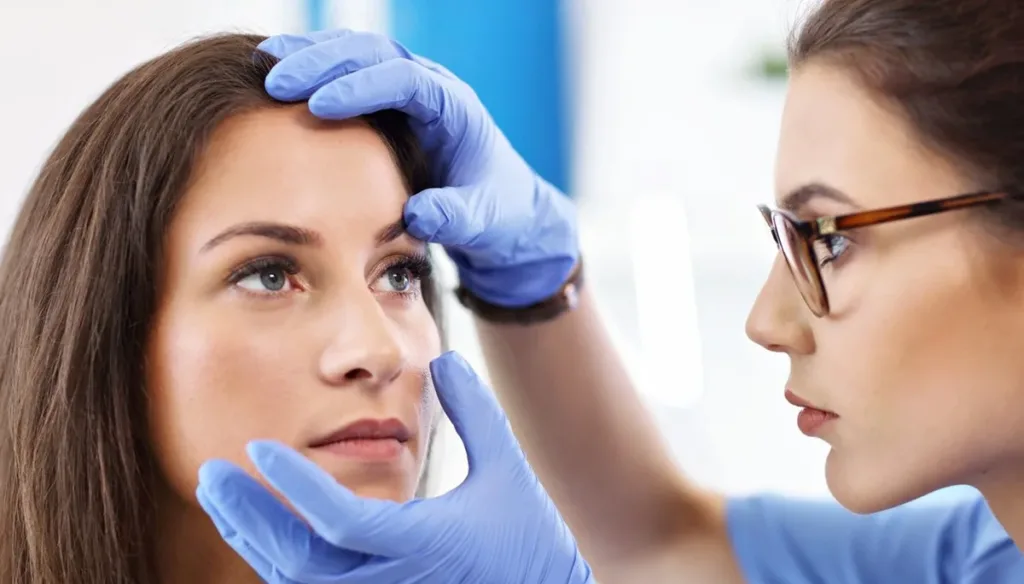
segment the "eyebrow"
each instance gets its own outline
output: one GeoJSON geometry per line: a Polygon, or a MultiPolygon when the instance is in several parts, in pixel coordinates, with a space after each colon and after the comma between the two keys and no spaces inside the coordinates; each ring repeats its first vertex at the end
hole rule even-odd
{"type": "Polygon", "coordinates": [[[378,245],[382,245],[390,242],[406,234],[406,229],[404,219],[400,218],[398,220],[386,226],[377,232],[375,240],[378,245]]]}
{"type": "Polygon", "coordinates": [[[787,194],[781,202],[780,207],[795,213],[799,211],[814,199],[823,198],[855,207],[859,207],[852,198],[836,188],[820,183],[815,182],[806,184],[795,189],[787,194]]]}
{"type": "MultiPolygon", "coordinates": [[[[231,239],[244,236],[253,236],[271,239],[290,245],[321,245],[323,238],[318,232],[304,228],[285,224],[270,222],[249,222],[232,226],[223,231],[204,244],[201,251],[206,252],[231,239]]],[[[406,233],[404,222],[401,218],[379,230],[375,237],[375,244],[382,245],[391,242],[406,233]]]]}

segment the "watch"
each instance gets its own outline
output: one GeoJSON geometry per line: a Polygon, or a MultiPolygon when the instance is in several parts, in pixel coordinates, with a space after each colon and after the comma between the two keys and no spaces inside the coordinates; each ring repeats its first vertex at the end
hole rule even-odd
{"type": "Polygon", "coordinates": [[[497,323],[526,325],[550,321],[562,314],[574,310],[578,305],[580,292],[584,282],[582,257],[577,263],[567,280],[557,292],[548,298],[527,306],[512,308],[492,304],[480,298],[461,285],[456,290],[456,296],[460,303],[474,314],[484,320],[497,323]]]}

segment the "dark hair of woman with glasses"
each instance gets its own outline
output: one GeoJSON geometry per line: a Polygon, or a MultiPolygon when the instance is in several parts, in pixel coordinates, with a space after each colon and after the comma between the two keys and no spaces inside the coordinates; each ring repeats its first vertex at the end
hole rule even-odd
{"type": "MultiPolygon", "coordinates": [[[[626,392],[593,391],[575,403],[594,419],[586,448],[611,451],[606,435],[631,436],[636,457],[606,457],[600,486],[574,484],[576,497],[553,497],[601,582],[945,584],[1024,582],[1024,271],[1024,3],[1019,0],[823,0],[806,15],[790,40],[790,80],[777,151],[775,204],[760,209],[780,250],[747,320],[749,338],[790,361],[790,377],[778,391],[797,408],[800,430],[829,444],[826,479],[835,501],[811,501],[770,494],[726,496],[685,480],[642,421],[631,421],[643,408],[626,392]],[[958,484],[968,486],[961,496],[915,501],[923,496],[958,484]]],[[[554,455],[527,450],[541,480],[556,487],[587,471],[565,454],[561,472],[554,455]]]]}

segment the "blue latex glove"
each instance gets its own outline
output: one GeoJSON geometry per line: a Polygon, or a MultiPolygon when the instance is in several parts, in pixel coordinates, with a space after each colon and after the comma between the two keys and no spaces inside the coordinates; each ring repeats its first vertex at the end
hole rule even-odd
{"type": "Polygon", "coordinates": [[[240,468],[224,461],[209,461],[201,469],[197,496],[225,539],[267,582],[295,584],[344,583],[382,583],[593,584],[594,580],[570,532],[530,468],[495,398],[460,356],[448,352],[430,365],[440,402],[466,446],[469,468],[467,479],[455,489],[437,498],[414,500],[405,504],[357,497],[309,460],[281,444],[262,442],[250,443],[248,453],[266,480],[292,504],[308,526],[240,468]]]}
{"type": "Polygon", "coordinates": [[[259,48],[281,59],[266,78],[266,89],[272,97],[284,101],[307,100],[312,114],[325,119],[344,119],[386,109],[397,109],[411,116],[412,127],[430,159],[439,188],[427,190],[411,198],[404,212],[409,232],[415,237],[443,245],[457,266],[462,285],[490,303],[513,308],[529,305],[553,296],[565,282],[579,258],[575,206],[554,187],[536,175],[509,143],[471,88],[442,67],[410,53],[400,45],[380,35],[342,30],[272,37],[261,44],[259,48]]]}

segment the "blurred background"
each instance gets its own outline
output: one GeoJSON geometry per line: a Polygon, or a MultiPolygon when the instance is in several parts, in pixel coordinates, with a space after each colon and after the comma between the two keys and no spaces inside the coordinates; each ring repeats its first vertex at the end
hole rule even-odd
{"type": "MultiPolygon", "coordinates": [[[[0,52],[6,56],[0,81],[0,234],[4,239],[23,196],[45,156],[76,115],[115,79],[142,61],[198,35],[226,30],[272,34],[342,26],[391,34],[413,50],[441,62],[474,86],[505,132],[533,166],[579,203],[590,284],[656,420],[685,470],[698,482],[733,493],[767,490],[810,496],[827,496],[823,472],[825,445],[798,434],[794,409],[782,400],[788,362],[753,345],[744,336],[743,323],[776,251],[754,204],[773,200],[772,165],[784,90],[783,50],[786,32],[802,6],[797,0],[723,0],[719,2],[644,0],[215,0],[51,0],[47,2],[4,2],[0,8],[0,52]]],[[[441,437],[430,479],[434,490],[446,490],[465,477],[465,459],[461,445],[448,428],[441,437]]],[[[469,317],[454,303],[449,313],[452,345],[483,369],[469,317]]]]}

